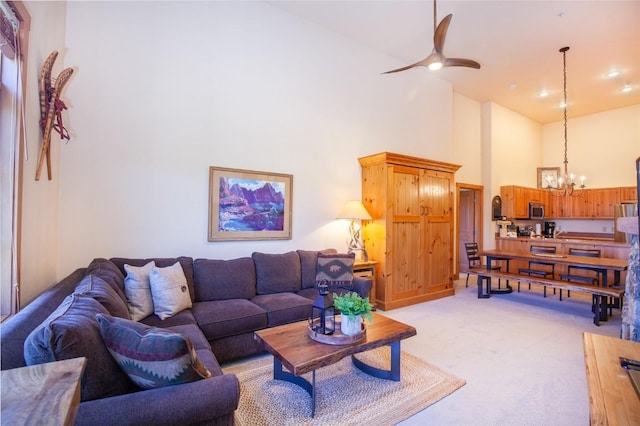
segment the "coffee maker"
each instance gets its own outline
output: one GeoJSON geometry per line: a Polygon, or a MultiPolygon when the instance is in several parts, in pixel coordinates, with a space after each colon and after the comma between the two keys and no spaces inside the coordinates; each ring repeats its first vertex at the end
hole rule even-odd
{"type": "Polygon", "coordinates": [[[544,222],[544,238],[554,238],[555,234],[555,228],[556,226],[555,222],[544,222]]]}

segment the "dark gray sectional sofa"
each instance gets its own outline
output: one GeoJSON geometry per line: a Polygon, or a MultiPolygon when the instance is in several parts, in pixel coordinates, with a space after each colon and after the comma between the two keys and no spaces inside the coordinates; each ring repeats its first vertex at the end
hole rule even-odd
{"type": "MultiPolygon", "coordinates": [[[[314,287],[318,253],[336,253],[331,249],[322,251],[299,250],[281,254],[255,253],[250,257],[229,260],[193,259],[189,257],[142,259],[95,259],[85,268],[78,269],[37,298],[11,319],[2,324],[0,331],[1,370],[26,366],[25,342],[33,330],[41,326],[62,303],[80,302],[73,317],[73,303],[63,309],[70,318],[64,336],[48,344],[62,346],[58,359],[85,355],[87,362],[82,382],[81,402],[76,421],[80,425],[148,425],[233,424],[233,414],[238,405],[240,389],[236,375],[223,374],[220,364],[263,352],[263,348],[253,338],[254,331],[309,318],[313,300],[318,294],[314,287]],[[152,260],[161,268],[180,262],[190,291],[192,307],[164,320],[152,314],[140,322],[145,324],[173,330],[189,337],[200,360],[212,374],[211,378],[176,385],[144,390],[138,388],[118,366],[100,340],[99,329],[93,322],[97,313],[123,317],[128,315],[123,312],[125,265],[143,266],[152,260]],[[108,284],[100,291],[76,295],[89,276],[98,278],[108,284]]],[[[365,297],[369,295],[371,282],[355,276],[352,290],[365,297]]]]}

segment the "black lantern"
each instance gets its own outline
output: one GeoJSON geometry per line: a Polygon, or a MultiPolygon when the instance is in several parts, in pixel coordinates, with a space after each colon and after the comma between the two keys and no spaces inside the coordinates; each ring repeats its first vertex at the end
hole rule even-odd
{"type": "Polygon", "coordinates": [[[318,285],[319,295],[312,304],[312,313],[310,321],[312,330],[317,333],[327,335],[333,334],[335,327],[335,313],[333,297],[329,293],[327,284],[322,283],[318,285]]]}

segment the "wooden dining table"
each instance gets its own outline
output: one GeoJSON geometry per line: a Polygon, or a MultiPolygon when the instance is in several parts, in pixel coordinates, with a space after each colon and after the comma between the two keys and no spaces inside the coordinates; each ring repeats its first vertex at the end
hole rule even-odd
{"type": "Polygon", "coordinates": [[[610,285],[620,285],[621,272],[628,270],[628,260],[616,258],[579,256],[557,253],[559,254],[535,253],[527,251],[484,250],[479,254],[486,257],[487,261],[487,268],[491,268],[492,262],[499,260],[509,260],[542,261],[559,265],[588,267],[602,274],[603,279],[601,285],[605,286],[610,285]],[[614,275],[613,283],[609,283],[608,278],[608,271],[613,271],[614,275]]]}

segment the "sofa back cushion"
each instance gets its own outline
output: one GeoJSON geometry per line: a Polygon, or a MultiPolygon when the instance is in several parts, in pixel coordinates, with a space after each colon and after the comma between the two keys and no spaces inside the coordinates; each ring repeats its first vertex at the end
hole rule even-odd
{"type": "Polygon", "coordinates": [[[91,297],[98,301],[103,306],[104,306],[111,315],[122,318],[130,319],[130,316],[127,304],[121,298],[113,287],[106,282],[103,278],[93,275],[86,275],[73,292],[77,294],[83,294],[91,297]]]}
{"type": "Polygon", "coordinates": [[[320,251],[296,250],[300,258],[301,270],[301,289],[313,288],[316,282],[317,264],[318,254],[333,254],[338,253],[336,249],[331,248],[320,251]]]}
{"type": "Polygon", "coordinates": [[[193,258],[182,256],[183,257],[171,258],[155,258],[139,259],[117,258],[112,258],[109,260],[116,265],[125,276],[126,274],[124,267],[125,263],[132,266],[140,267],[145,265],[154,260],[156,267],[162,268],[170,266],[177,262],[179,262],[182,267],[188,286],[192,303],[194,300],[194,293],[193,262],[193,258]]]}
{"type": "Polygon", "coordinates": [[[122,371],[108,351],[102,340],[98,323],[95,317],[98,313],[108,315],[108,311],[97,301],[91,297],[80,294],[70,294],[56,310],[27,337],[24,346],[24,355],[27,365],[32,365],[79,357],[87,357],[87,362],[81,385],[81,400],[86,401],[126,393],[136,388],[122,371]]]}
{"type": "Polygon", "coordinates": [[[255,265],[256,275],[256,293],[259,295],[286,292],[297,292],[301,290],[301,274],[300,259],[297,252],[294,251],[282,254],[270,254],[255,252],[252,255],[255,265]]]}
{"type": "Polygon", "coordinates": [[[194,274],[195,300],[199,302],[215,300],[236,299],[250,299],[256,296],[256,272],[253,259],[248,257],[229,260],[197,259],[194,262],[194,274]]]}
{"type": "Polygon", "coordinates": [[[120,268],[115,264],[107,259],[101,258],[96,258],[91,261],[87,268],[86,275],[93,275],[101,278],[108,284],[113,287],[117,294],[126,302],[124,286],[124,275],[120,268]]]}

